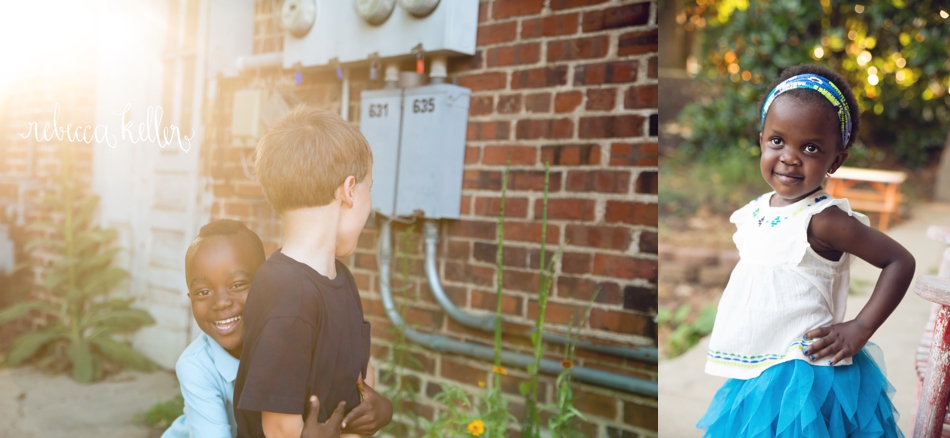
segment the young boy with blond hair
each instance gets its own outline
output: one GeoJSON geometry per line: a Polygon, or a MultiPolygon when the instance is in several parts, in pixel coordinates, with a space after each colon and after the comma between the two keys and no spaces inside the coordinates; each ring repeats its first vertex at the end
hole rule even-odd
{"type": "Polygon", "coordinates": [[[372,153],[364,135],[336,114],[301,105],[286,115],[261,139],[257,149],[256,176],[271,206],[281,215],[283,224],[282,246],[257,270],[243,313],[245,339],[234,391],[235,414],[239,437],[300,437],[311,393],[319,398],[319,421],[327,420],[329,412],[341,404],[348,413],[342,423],[342,434],[371,435],[391,420],[392,404],[372,390],[374,373],[369,362],[370,324],[365,321],[356,284],[347,267],[336,259],[353,254],[361,231],[371,211],[372,153]]]}

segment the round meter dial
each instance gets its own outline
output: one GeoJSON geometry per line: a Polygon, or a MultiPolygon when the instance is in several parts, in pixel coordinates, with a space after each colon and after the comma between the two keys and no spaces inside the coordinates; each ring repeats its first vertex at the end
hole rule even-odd
{"type": "Polygon", "coordinates": [[[285,0],[281,8],[281,24],[290,34],[297,37],[301,37],[307,34],[314,24],[316,16],[316,7],[315,0],[285,0]]]}
{"type": "Polygon", "coordinates": [[[425,17],[434,11],[439,4],[439,0],[398,0],[399,6],[416,17],[425,17]]]}
{"type": "Polygon", "coordinates": [[[367,22],[373,25],[379,25],[386,21],[390,16],[395,8],[395,4],[396,0],[353,0],[354,9],[359,16],[367,22]]]}

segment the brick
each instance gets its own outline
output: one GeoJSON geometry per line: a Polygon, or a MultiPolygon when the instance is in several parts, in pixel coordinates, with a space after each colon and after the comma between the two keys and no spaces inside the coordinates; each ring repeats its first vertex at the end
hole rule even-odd
{"type": "Polygon", "coordinates": [[[464,164],[478,164],[479,160],[481,148],[474,146],[467,146],[465,150],[464,164]]]}
{"type": "MultiPolygon", "coordinates": [[[[593,221],[595,216],[596,201],[592,199],[548,199],[547,210],[547,216],[549,220],[574,220],[593,221]]],[[[543,200],[539,199],[535,201],[534,210],[534,219],[541,220],[543,212],[543,200]]]]}
{"type": "MultiPolygon", "coordinates": [[[[637,72],[639,65],[638,60],[631,60],[627,61],[615,61],[600,63],[581,65],[575,66],[574,86],[635,82],[637,79],[637,72]]],[[[513,73],[512,78],[513,84],[515,77],[513,73]]]]}
{"type": "Polygon", "coordinates": [[[528,39],[537,38],[543,36],[562,36],[576,34],[579,28],[579,13],[567,13],[565,14],[552,15],[541,18],[523,20],[521,39],[528,39]]]}
{"type": "Polygon", "coordinates": [[[719,266],[706,266],[700,268],[698,279],[701,285],[709,287],[725,287],[729,280],[732,272],[731,268],[719,266]]]}
{"type": "Polygon", "coordinates": [[[377,237],[376,233],[371,230],[365,227],[358,239],[357,248],[362,249],[368,249],[375,250],[377,242],[377,237]]]}
{"type": "Polygon", "coordinates": [[[590,170],[568,172],[566,190],[571,191],[597,192],[612,193],[629,193],[630,172],[624,171],[590,170]]]}
{"type": "MultiPolygon", "coordinates": [[[[485,292],[473,289],[471,292],[471,308],[488,310],[494,313],[497,307],[497,294],[493,292],[485,292]]],[[[502,313],[520,316],[523,312],[523,300],[521,297],[502,294],[502,313]]]]}
{"type": "MultiPolygon", "coordinates": [[[[553,302],[549,300],[546,304],[545,315],[545,323],[568,325],[572,322],[576,325],[583,317],[585,312],[583,307],[553,302]]],[[[537,299],[529,299],[527,310],[527,317],[532,320],[536,320],[539,310],[537,299]]]]}
{"type": "Polygon", "coordinates": [[[532,94],[526,95],[524,99],[524,104],[526,111],[536,113],[545,113],[551,111],[551,93],[536,93],[532,94]]]}
{"type": "Polygon", "coordinates": [[[653,324],[652,317],[628,311],[610,310],[596,308],[591,311],[589,322],[592,329],[606,330],[618,333],[629,334],[644,335],[649,332],[653,324]]]}
{"type": "Polygon", "coordinates": [[[463,72],[482,69],[484,66],[484,50],[477,50],[471,57],[453,57],[449,59],[449,71],[458,72],[463,72]]]}
{"type": "MultiPolygon", "coordinates": [[[[502,392],[520,398],[522,398],[519,387],[520,383],[528,381],[528,379],[510,375],[501,375],[501,384],[502,392]]],[[[538,383],[538,400],[546,400],[547,391],[548,385],[540,381],[538,383]]],[[[511,437],[513,435],[507,434],[505,436],[511,437]]]]}
{"type": "Polygon", "coordinates": [[[548,139],[569,138],[573,136],[573,122],[569,119],[523,119],[516,122],[516,139],[548,139]]]}
{"type": "Polygon", "coordinates": [[[610,38],[606,35],[601,35],[593,37],[551,41],[547,45],[547,61],[552,62],[585,59],[601,58],[607,55],[610,44],[610,38]]]}
{"type": "Polygon", "coordinates": [[[560,10],[565,9],[576,8],[593,5],[600,4],[607,2],[609,0],[551,0],[550,8],[554,10],[560,10]]]}
{"type": "MultiPolygon", "coordinates": [[[[509,267],[526,267],[526,256],[527,252],[526,248],[521,247],[511,246],[506,244],[503,249],[502,254],[502,265],[509,267]]],[[[497,254],[497,244],[493,242],[474,242],[473,247],[473,259],[495,265],[497,254]]]]}
{"type": "Polygon", "coordinates": [[[496,111],[502,114],[512,114],[521,112],[522,104],[522,97],[519,93],[514,95],[505,95],[499,96],[496,111]]]}
{"type": "Polygon", "coordinates": [[[582,19],[582,26],[583,32],[592,32],[647,24],[649,22],[651,2],[644,2],[585,12],[582,19]]]}
{"type": "Polygon", "coordinates": [[[460,86],[469,88],[473,91],[490,90],[501,89],[505,88],[507,77],[506,73],[502,72],[490,72],[486,73],[482,73],[465,75],[461,75],[458,77],[460,86]]]}
{"type": "MultiPolygon", "coordinates": [[[[539,270],[541,267],[541,253],[540,248],[534,248],[529,250],[528,255],[528,267],[532,269],[539,270]]],[[[544,262],[546,269],[551,268],[551,261],[554,257],[555,251],[550,249],[544,250],[544,262]]]]}
{"type": "Polygon", "coordinates": [[[658,86],[654,84],[655,85],[636,86],[632,86],[628,88],[624,95],[624,108],[629,109],[658,108],[658,86]]]}
{"type": "Polygon", "coordinates": [[[487,380],[488,372],[443,356],[441,360],[441,376],[460,382],[475,386],[479,383],[487,380]]]}
{"type": "Polygon", "coordinates": [[[607,201],[605,216],[605,222],[610,223],[626,223],[632,225],[647,225],[656,226],[658,223],[658,205],[653,203],[646,203],[627,201],[612,201],[607,201]]]}
{"type": "Polygon", "coordinates": [[[382,301],[361,296],[361,300],[364,311],[364,314],[376,316],[381,317],[386,317],[385,309],[382,303],[382,301]]]}
{"type": "Polygon", "coordinates": [[[498,20],[517,16],[532,15],[540,14],[544,5],[544,0],[495,0],[492,4],[492,18],[498,20]]]}
{"type": "Polygon", "coordinates": [[[625,287],[623,291],[623,306],[625,309],[637,311],[645,313],[656,313],[658,305],[658,297],[656,288],[648,288],[630,285],[625,287]]]}
{"type": "Polygon", "coordinates": [[[494,106],[494,96],[474,96],[470,99],[469,112],[469,116],[475,116],[491,114],[494,106]]]}
{"type": "Polygon", "coordinates": [[[582,117],[579,122],[578,129],[578,136],[581,138],[606,138],[629,137],[639,137],[643,136],[643,125],[644,117],[636,115],[620,115],[616,116],[606,116],[582,117]]]}
{"type": "MultiPolygon", "coordinates": [[[[501,197],[491,197],[477,196],[475,202],[474,215],[497,217],[500,211],[501,197]]],[[[528,198],[514,198],[508,197],[505,201],[505,217],[519,218],[523,218],[527,216],[528,198]]]]}
{"type": "Polygon", "coordinates": [[[604,88],[602,89],[589,89],[586,93],[587,97],[586,110],[611,110],[615,108],[616,93],[616,89],[612,88],[604,88]]]}
{"type": "Polygon", "coordinates": [[[578,91],[570,91],[568,92],[560,92],[555,96],[554,105],[555,112],[560,113],[572,112],[583,102],[583,94],[578,91]]]}
{"type": "MultiPolygon", "coordinates": [[[[541,238],[542,224],[533,222],[506,222],[504,225],[504,239],[508,241],[532,242],[541,243],[541,238]]],[[[547,244],[556,244],[560,243],[560,239],[559,226],[548,223],[546,237],[547,244]]]]}
{"type": "MultiPolygon", "coordinates": [[[[234,184],[234,193],[238,196],[245,197],[260,198],[264,198],[264,194],[263,190],[259,184],[254,183],[250,184],[234,184]]],[[[215,195],[217,196],[217,192],[215,195]]]]}
{"type": "Polygon", "coordinates": [[[467,261],[471,253],[471,243],[467,241],[455,240],[449,240],[447,247],[447,258],[451,260],[456,260],[467,261]]]}
{"type": "Polygon", "coordinates": [[[526,43],[517,45],[492,48],[486,52],[486,58],[488,67],[508,66],[515,65],[521,65],[537,63],[540,59],[540,43],[526,43]]]}
{"type": "Polygon", "coordinates": [[[225,206],[225,215],[232,216],[251,217],[253,209],[250,203],[244,202],[236,202],[232,201],[224,204],[225,206]]]}
{"type": "Polygon", "coordinates": [[[648,171],[640,173],[635,183],[635,193],[654,194],[658,194],[658,173],[654,171],[648,171]]]}
{"type": "Polygon", "coordinates": [[[624,430],[614,426],[607,426],[606,431],[606,438],[640,438],[641,435],[629,430],[624,430]]]}
{"type": "Polygon", "coordinates": [[[645,279],[651,282],[655,282],[657,278],[657,260],[637,259],[629,256],[598,253],[594,257],[593,274],[628,279],[640,278],[645,279]]]}
{"type": "Polygon", "coordinates": [[[617,407],[617,401],[616,397],[609,395],[603,395],[578,388],[573,391],[573,400],[575,408],[586,414],[594,415],[599,417],[612,419],[616,417],[617,407]]]}
{"type": "Polygon", "coordinates": [[[638,248],[641,253],[650,254],[657,254],[658,250],[658,236],[656,232],[642,231],[640,234],[639,239],[638,248]]]}
{"type": "Polygon", "coordinates": [[[503,288],[507,290],[513,290],[525,292],[536,292],[538,289],[539,274],[536,272],[529,272],[513,270],[504,270],[502,280],[503,288]]]}
{"type": "Polygon", "coordinates": [[[562,257],[561,268],[562,272],[568,274],[585,274],[590,272],[592,263],[592,255],[587,253],[565,252],[562,257]]]}
{"type": "Polygon", "coordinates": [[[599,282],[584,278],[561,275],[557,278],[557,296],[566,299],[574,299],[582,301],[590,301],[596,291],[597,295],[595,302],[606,304],[619,305],[623,303],[623,297],[621,294],[619,285],[614,282],[599,282]]]}
{"type": "Polygon", "coordinates": [[[501,190],[502,176],[501,172],[495,171],[465,170],[463,173],[463,189],[474,189],[497,190],[501,190]]]}
{"type": "Polygon", "coordinates": [[[478,22],[481,23],[485,22],[489,20],[489,16],[488,11],[490,3],[488,2],[480,2],[478,12],[478,22]]]}
{"type": "Polygon", "coordinates": [[[355,266],[361,268],[371,270],[378,270],[377,262],[377,258],[375,254],[370,254],[357,252],[355,255],[355,266]]]}
{"type": "Polygon", "coordinates": [[[624,423],[649,430],[658,430],[658,411],[657,407],[638,404],[631,400],[625,400],[624,403],[623,415],[624,423]]]}
{"type": "Polygon", "coordinates": [[[510,157],[510,165],[534,165],[537,161],[538,148],[529,146],[485,146],[482,159],[482,164],[503,165],[507,163],[510,157]]]}
{"type": "Polygon", "coordinates": [[[627,33],[619,35],[618,44],[618,55],[623,56],[657,52],[658,50],[658,29],[653,29],[648,31],[627,33]]]}
{"type": "MultiPolygon", "coordinates": [[[[510,84],[512,89],[552,87],[567,84],[567,74],[568,66],[561,66],[536,68],[512,72],[510,84]]],[[[626,72],[623,69],[621,73],[626,72]]]]}
{"type": "Polygon", "coordinates": [[[633,144],[627,143],[611,143],[609,164],[613,166],[658,166],[658,143],[633,144]]]}
{"type": "Polygon", "coordinates": [[[231,184],[225,184],[217,183],[213,185],[213,193],[215,197],[219,198],[223,198],[232,196],[234,192],[231,184]]]}
{"type": "Polygon", "coordinates": [[[595,165],[600,164],[600,147],[595,144],[577,144],[571,145],[543,146],[541,152],[542,162],[547,162],[551,165],[569,166],[574,165],[595,165]]]}
{"type": "Polygon", "coordinates": [[[654,56],[649,59],[648,64],[648,78],[654,79],[658,78],[658,57],[654,56]]]}
{"type": "Polygon", "coordinates": [[[509,139],[510,126],[510,122],[506,121],[474,122],[470,121],[467,126],[467,140],[504,140],[509,139]]]}
{"type": "Polygon", "coordinates": [[[659,115],[655,114],[650,115],[649,128],[649,135],[655,138],[658,134],[658,116],[659,115]]]}
{"type": "Polygon", "coordinates": [[[478,221],[463,219],[449,223],[447,233],[449,236],[458,237],[463,237],[490,240],[494,240],[496,236],[496,223],[488,221],[478,221]]]}
{"type": "Polygon", "coordinates": [[[514,41],[517,35],[517,20],[494,24],[486,24],[478,26],[476,44],[478,46],[483,46],[514,41]]]}
{"type": "Polygon", "coordinates": [[[417,325],[425,328],[436,329],[441,328],[444,316],[443,312],[439,311],[409,307],[406,311],[406,320],[411,321],[414,326],[417,325]]]}
{"type": "Polygon", "coordinates": [[[632,233],[630,228],[622,226],[592,226],[586,225],[568,224],[565,229],[565,239],[568,245],[608,249],[625,250],[629,247],[632,240],[632,233]]]}
{"type": "Polygon", "coordinates": [[[493,287],[495,279],[495,268],[491,267],[479,266],[466,263],[450,262],[446,260],[444,274],[446,279],[450,281],[481,286],[493,287]]]}
{"type": "MultiPolygon", "coordinates": [[[[509,172],[509,189],[514,190],[525,190],[544,191],[545,171],[525,171],[519,170],[509,172]]],[[[556,192],[560,190],[561,182],[561,173],[552,171],[548,176],[549,182],[548,192],[556,192]]]]}
{"type": "Polygon", "coordinates": [[[471,198],[473,198],[469,195],[462,195],[460,202],[460,214],[464,216],[470,214],[471,198]]]}

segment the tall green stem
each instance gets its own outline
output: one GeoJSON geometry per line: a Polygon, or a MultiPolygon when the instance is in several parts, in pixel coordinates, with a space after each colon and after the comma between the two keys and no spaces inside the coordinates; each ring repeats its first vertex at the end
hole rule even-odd
{"type": "Polygon", "coordinates": [[[549,187],[549,163],[546,160],[542,207],[542,218],[541,241],[539,259],[538,313],[536,318],[534,331],[531,337],[534,350],[533,364],[529,368],[530,382],[526,397],[526,412],[527,420],[522,432],[528,437],[538,437],[540,432],[540,419],[538,409],[538,367],[543,354],[542,333],[545,317],[546,305],[550,290],[550,276],[545,263],[546,254],[547,210],[549,187]]]}
{"type": "MultiPolygon", "coordinates": [[[[510,157],[509,162],[506,166],[502,181],[502,191],[499,210],[497,234],[496,273],[497,277],[496,282],[496,316],[494,338],[494,367],[501,367],[502,333],[501,327],[503,275],[503,269],[504,215],[507,192],[507,186],[510,163],[510,157]]],[[[501,374],[495,371],[494,375],[494,388],[500,388],[501,384],[501,374]]]]}

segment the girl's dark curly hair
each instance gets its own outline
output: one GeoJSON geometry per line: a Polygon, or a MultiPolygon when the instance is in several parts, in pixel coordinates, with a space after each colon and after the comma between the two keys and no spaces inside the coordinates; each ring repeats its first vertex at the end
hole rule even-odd
{"type": "MultiPolygon", "coordinates": [[[[840,75],[827,67],[810,64],[805,64],[791,67],[783,71],[781,75],[771,83],[766,93],[759,100],[759,111],[760,115],[766,98],[771,91],[782,82],[794,76],[802,74],[813,74],[824,77],[834,84],[842,93],[847,104],[851,115],[852,127],[848,143],[840,147],[845,150],[854,143],[860,130],[860,116],[858,106],[854,95],[847,81],[840,75]]],[[[803,103],[816,105],[827,109],[834,118],[838,117],[833,105],[821,94],[808,89],[795,89],[782,93],[782,96],[793,97],[803,103]]]]}

